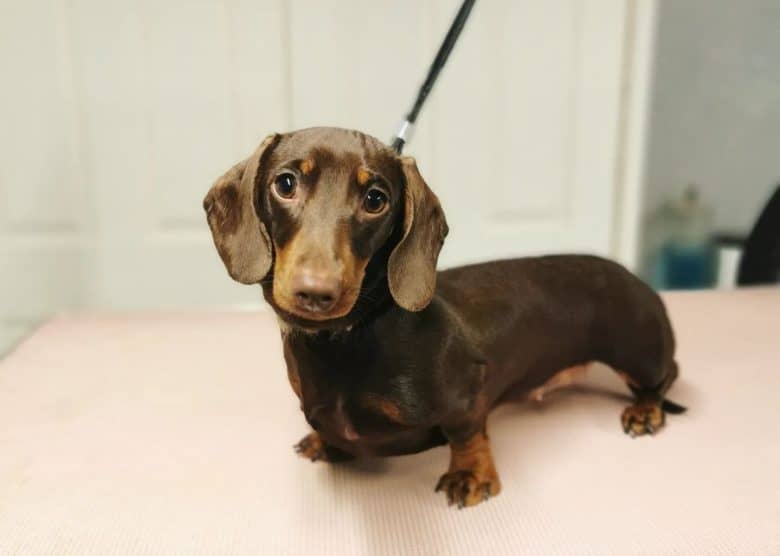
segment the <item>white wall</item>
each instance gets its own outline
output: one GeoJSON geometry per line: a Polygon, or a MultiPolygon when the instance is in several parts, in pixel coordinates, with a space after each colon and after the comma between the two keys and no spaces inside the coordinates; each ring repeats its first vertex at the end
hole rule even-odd
{"type": "Polygon", "coordinates": [[[656,43],[656,61],[650,125],[649,155],[646,167],[645,210],[651,211],[668,196],[678,193],[689,183],[695,183],[714,208],[718,231],[747,232],[772,191],[780,181],[780,2],[772,0],[661,0],[656,43]]]}
{"type": "MultiPolygon", "coordinates": [[[[0,293],[0,348],[50,313],[75,310],[138,310],[259,303],[259,289],[232,283],[215,253],[200,202],[215,178],[254,148],[266,133],[317,125],[351,126],[388,140],[409,104],[461,0],[36,0],[28,2],[0,0],[0,293]]],[[[442,265],[531,253],[573,251],[616,254],[615,203],[623,184],[620,172],[623,90],[632,77],[625,72],[637,3],[620,0],[487,0],[479,2],[420,119],[419,132],[406,150],[417,157],[421,171],[442,200],[452,230],[441,256],[442,265]]]]}

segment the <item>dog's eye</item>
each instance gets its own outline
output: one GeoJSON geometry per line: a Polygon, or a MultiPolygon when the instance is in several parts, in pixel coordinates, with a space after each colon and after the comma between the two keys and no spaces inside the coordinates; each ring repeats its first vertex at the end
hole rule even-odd
{"type": "Polygon", "coordinates": [[[363,208],[367,213],[377,214],[382,212],[386,206],[388,201],[387,195],[382,191],[373,187],[366,194],[363,201],[363,208]]]}
{"type": "Polygon", "coordinates": [[[297,182],[295,176],[290,173],[283,173],[275,178],[274,187],[277,194],[279,196],[286,199],[292,198],[295,194],[297,182]]]}

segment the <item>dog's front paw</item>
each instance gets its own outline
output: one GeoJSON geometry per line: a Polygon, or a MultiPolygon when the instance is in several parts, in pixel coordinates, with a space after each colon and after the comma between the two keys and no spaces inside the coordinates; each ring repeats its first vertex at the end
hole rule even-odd
{"type": "Polygon", "coordinates": [[[664,425],[665,419],[665,414],[661,407],[655,404],[637,404],[639,405],[630,406],[625,409],[621,417],[621,422],[625,433],[633,437],[645,434],[654,434],[664,425]]]}
{"type": "Polygon", "coordinates": [[[314,462],[321,460],[324,461],[328,461],[328,457],[326,451],[325,446],[317,432],[312,432],[300,440],[294,447],[297,454],[314,462]]]}
{"type": "Polygon", "coordinates": [[[317,432],[312,432],[299,441],[294,447],[295,451],[302,457],[306,458],[313,462],[320,461],[335,463],[348,461],[354,459],[354,455],[343,451],[329,445],[325,444],[320,436],[317,432]]]}
{"type": "Polygon", "coordinates": [[[458,508],[476,505],[498,494],[501,489],[500,482],[496,474],[488,474],[484,476],[471,470],[455,470],[444,474],[437,483],[436,492],[444,491],[447,497],[449,505],[457,504],[458,508]]]}

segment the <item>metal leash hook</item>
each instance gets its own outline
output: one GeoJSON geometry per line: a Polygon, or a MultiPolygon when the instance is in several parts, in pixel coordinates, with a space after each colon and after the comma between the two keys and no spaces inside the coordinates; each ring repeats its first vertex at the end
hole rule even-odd
{"type": "Polygon", "coordinates": [[[440,72],[447,60],[468,18],[476,0],[464,0],[454,19],[419,91],[413,106],[400,126],[391,143],[392,148],[400,155],[405,144],[410,140],[418,115],[440,72]]]}

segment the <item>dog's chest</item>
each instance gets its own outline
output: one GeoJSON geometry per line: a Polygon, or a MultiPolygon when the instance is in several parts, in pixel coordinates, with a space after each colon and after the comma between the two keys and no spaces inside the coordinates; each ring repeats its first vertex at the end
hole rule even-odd
{"type": "Polygon", "coordinates": [[[290,378],[294,388],[297,380],[302,407],[307,420],[313,428],[325,436],[355,443],[375,443],[393,439],[429,421],[433,405],[430,391],[423,374],[408,366],[397,354],[353,344],[326,344],[302,340],[286,342],[285,352],[290,378]]]}

